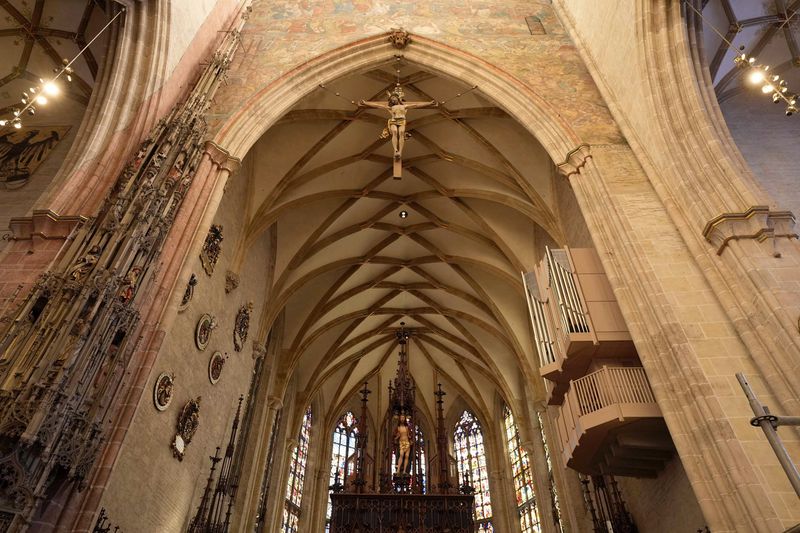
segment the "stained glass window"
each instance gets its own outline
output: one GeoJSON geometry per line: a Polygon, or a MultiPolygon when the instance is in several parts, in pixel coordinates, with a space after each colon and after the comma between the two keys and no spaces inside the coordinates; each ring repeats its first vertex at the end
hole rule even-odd
{"type": "Polygon", "coordinates": [[[544,422],[540,413],[537,411],[537,415],[545,453],[546,461],[548,469],[549,487],[553,508],[553,519],[559,531],[563,531],[561,520],[560,504],[555,484],[552,463],[544,427],[544,422]]]}
{"type": "Polygon", "coordinates": [[[290,466],[286,497],[284,503],[283,521],[281,529],[282,533],[297,533],[299,519],[303,485],[307,460],[312,415],[310,406],[305,413],[298,438],[298,443],[293,452],[290,466]]]}
{"type": "Polygon", "coordinates": [[[459,483],[473,486],[474,492],[476,532],[493,532],[493,528],[491,523],[492,513],[484,442],[480,423],[472,413],[464,411],[455,427],[454,436],[454,446],[459,475],[459,483]]]}
{"type": "Polygon", "coordinates": [[[521,445],[518,427],[509,408],[504,406],[503,415],[504,419],[507,448],[511,464],[516,496],[517,507],[519,515],[522,533],[537,533],[541,531],[539,515],[533,490],[533,474],[527,451],[521,445]]]}
{"type": "MultiPolygon", "coordinates": [[[[346,481],[346,477],[350,475],[348,463],[348,459],[355,453],[357,442],[358,433],[357,420],[353,413],[348,411],[340,419],[334,431],[332,449],[330,479],[330,486],[337,482],[344,485],[346,481]]],[[[332,511],[332,504],[329,496],[326,517],[326,532],[328,529],[328,523],[330,519],[332,511]]]]}

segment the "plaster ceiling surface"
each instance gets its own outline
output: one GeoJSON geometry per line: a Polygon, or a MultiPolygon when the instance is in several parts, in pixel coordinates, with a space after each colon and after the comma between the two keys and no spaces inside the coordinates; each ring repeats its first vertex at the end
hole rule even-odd
{"type": "Polygon", "coordinates": [[[758,64],[769,65],[772,71],[787,81],[790,91],[800,93],[800,0],[702,0],[704,50],[710,73],[718,99],[722,102],[744,91],[760,91],[760,87],[751,85],[744,80],[744,71],[735,67],[733,60],[739,47],[743,45],[746,55],[756,57],[758,64]],[[730,48],[726,41],[735,46],[730,48]]]}
{"type": "MultiPolygon", "coordinates": [[[[40,79],[50,80],[55,74],[53,68],[61,68],[63,59],[72,59],[102,28],[108,20],[106,2],[98,0],[0,0],[0,96],[0,110],[5,114],[19,105],[22,92],[39,83],[40,79]]],[[[107,45],[107,34],[103,34],[71,67],[75,70],[72,83],[65,83],[60,86],[64,92],[57,98],[65,98],[85,107],[91,94],[107,45]]],[[[47,114],[43,108],[40,113],[47,114]]]]}
{"type": "Polygon", "coordinates": [[[411,334],[409,346],[410,363],[419,387],[418,404],[430,417],[434,412],[433,386],[440,380],[449,392],[469,399],[477,413],[489,413],[498,391],[507,398],[523,398],[520,386],[536,374],[530,328],[521,272],[533,270],[537,236],[544,235],[559,243],[562,239],[556,217],[553,164],[534,136],[477,90],[409,64],[401,64],[401,82],[408,101],[446,101],[435,108],[408,111],[409,138],[403,152],[403,177],[393,179],[391,141],[380,137],[387,118],[381,110],[358,108],[349,101],[384,99],[397,80],[392,66],[349,76],[307,95],[257,142],[247,157],[251,174],[248,240],[262,238],[270,227],[277,237],[274,280],[264,309],[267,327],[283,312],[285,368],[295,376],[305,403],[319,391],[328,407],[347,405],[366,379],[378,396],[373,409],[386,409],[386,387],[396,372],[399,346],[395,335],[402,321],[411,334]]]}

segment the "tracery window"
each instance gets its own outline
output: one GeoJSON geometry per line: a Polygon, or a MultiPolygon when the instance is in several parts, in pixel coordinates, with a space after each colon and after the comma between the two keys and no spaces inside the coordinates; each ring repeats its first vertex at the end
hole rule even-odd
{"type": "Polygon", "coordinates": [[[561,515],[560,504],[556,487],[551,458],[544,427],[544,422],[541,414],[537,410],[537,415],[544,448],[545,455],[548,471],[549,483],[549,487],[553,508],[554,521],[559,531],[563,531],[563,527],[561,521],[561,515]]]}
{"type": "MultiPolygon", "coordinates": [[[[346,481],[346,477],[350,475],[348,461],[355,452],[357,446],[358,430],[358,422],[353,413],[348,411],[340,419],[333,433],[330,479],[329,486],[337,482],[344,485],[346,481]]],[[[329,496],[328,501],[326,517],[326,530],[327,532],[332,510],[332,504],[329,496]]]]}
{"type": "Polygon", "coordinates": [[[491,522],[492,512],[483,435],[479,421],[473,414],[465,410],[455,428],[454,435],[454,448],[459,476],[460,485],[468,484],[474,488],[475,514],[476,532],[494,532],[491,522]]]}
{"type": "Polygon", "coordinates": [[[312,414],[310,406],[305,413],[298,438],[298,443],[293,452],[290,466],[286,496],[284,503],[283,521],[281,529],[282,533],[297,533],[300,514],[303,484],[307,462],[308,451],[312,414]]]}
{"type": "Polygon", "coordinates": [[[519,430],[512,413],[508,406],[504,406],[503,413],[506,437],[507,448],[511,464],[518,511],[522,533],[532,533],[541,531],[540,520],[533,489],[533,474],[527,451],[521,445],[519,434],[519,430]]]}

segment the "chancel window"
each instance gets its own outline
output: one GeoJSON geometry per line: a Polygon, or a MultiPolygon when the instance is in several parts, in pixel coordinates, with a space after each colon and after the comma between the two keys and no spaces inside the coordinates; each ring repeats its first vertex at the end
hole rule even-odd
{"type": "Polygon", "coordinates": [[[283,521],[281,531],[285,533],[297,533],[300,514],[303,486],[307,461],[312,414],[310,406],[305,413],[298,438],[298,443],[293,452],[290,466],[286,497],[284,503],[283,521]]]}
{"type": "MultiPolygon", "coordinates": [[[[345,485],[347,477],[353,472],[350,472],[352,465],[349,461],[355,452],[357,445],[358,433],[357,420],[352,412],[347,412],[340,419],[333,433],[332,455],[331,460],[330,483],[331,486],[337,483],[345,485]]],[[[332,511],[332,504],[329,496],[326,517],[326,523],[329,522],[332,511]]]]}
{"type": "Polygon", "coordinates": [[[470,485],[474,490],[475,518],[475,530],[479,532],[493,532],[493,528],[491,523],[492,513],[484,440],[480,424],[476,417],[468,411],[464,411],[455,427],[454,436],[454,449],[457,462],[460,485],[470,485]]]}
{"type": "Polygon", "coordinates": [[[540,520],[533,489],[533,474],[527,451],[522,446],[520,441],[519,430],[512,413],[508,406],[504,406],[503,414],[505,429],[507,448],[511,464],[517,504],[522,533],[532,533],[541,531],[540,520]]]}
{"type": "Polygon", "coordinates": [[[549,487],[553,508],[553,519],[559,531],[563,531],[563,527],[561,523],[561,517],[560,504],[556,488],[551,458],[544,427],[544,422],[540,413],[537,412],[538,421],[543,443],[548,471],[549,487]]]}

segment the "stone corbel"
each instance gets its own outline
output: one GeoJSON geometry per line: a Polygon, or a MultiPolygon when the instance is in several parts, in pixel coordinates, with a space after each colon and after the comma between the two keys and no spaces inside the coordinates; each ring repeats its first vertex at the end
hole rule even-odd
{"type": "Polygon", "coordinates": [[[276,410],[283,408],[283,403],[282,399],[276,396],[270,395],[267,399],[267,404],[268,408],[276,410]]]}
{"type": "Polygon", "coordinates": [[[771,239],[773,246],[773,255],[779,258],[781,254],[776,247],[776,238],[798,238],[798,234],[794,231],[795,217],[790,211],[772,211],[766,206],[754,206],[743,212],[733,213],[724,213],[714,218],[707,223],[703,231],[703,235],[716,249],[716,254],[720,256],[731,240],[751,239],[761,242],[771,239]]]}
{"type": "Polygon", "coordinates": [[[591,157],[590,145],[584,143],[578,146],[567,154],[564,161],[556,165],[558,172],[568,179],[573,175],[579,173],[581,169],[591,157]]]}
{"type": "Polygon", "coordinates": [[[256,360],[265,357],[267,350],[266,344],[253,340],[252,344],[253,352],[253,359],[256,360]]]}
{"type": "Polygon", "coordinates": [[[236,174],[241,169],[241,159],[231,156],[229,152],[217,144],[212,141],[207,141],[204,146],[205,152],[216,166],[224,170],[226,170],[232,175],[236,174]]]}

